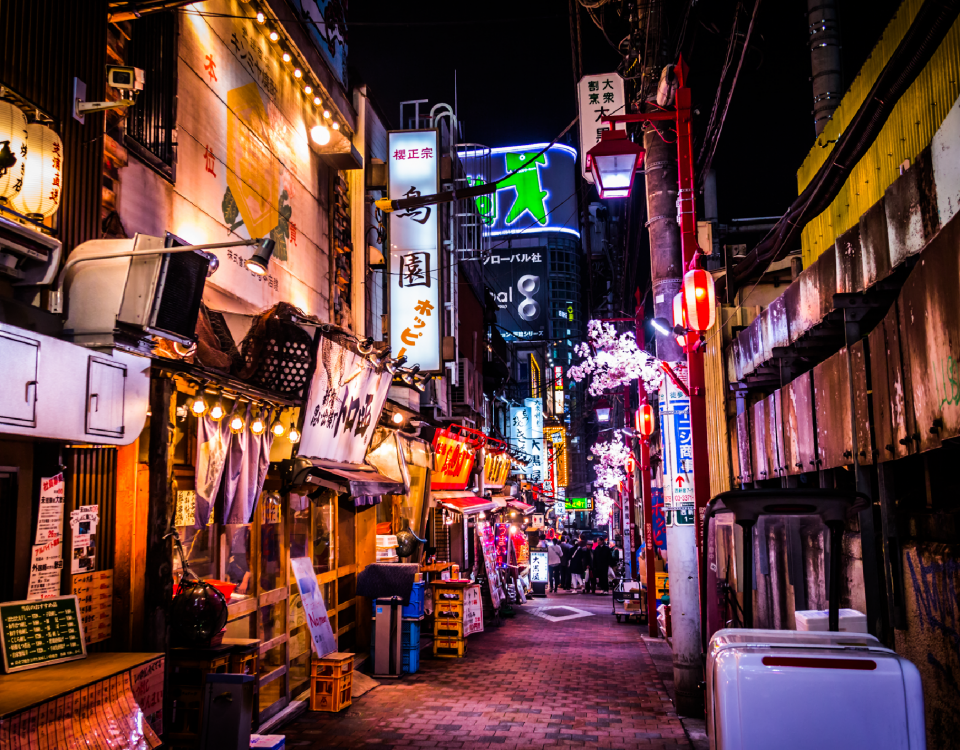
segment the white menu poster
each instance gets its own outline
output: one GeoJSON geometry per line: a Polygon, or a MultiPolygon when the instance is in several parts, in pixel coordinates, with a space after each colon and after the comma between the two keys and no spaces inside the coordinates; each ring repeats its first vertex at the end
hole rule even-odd
{"type": "Polygon", "coordinates": [[[483,632],[484,628],[483,621],[483,611],[481,590],[479,585],[474,585],[467,587],[464,591],[464,636],[476,633],[483,632]]]}
{"type": "Polygon", "coordinates": [[[64,478],[62,473],[53,477],[41,479],[41,488],[39,501],[38,518],[35,541],[35,545],[43,545],[61,538],[64,502],[64,478]]]}
{"type": "Polygon", "coordinates": [[[312,562],[308,557],[291,558],[291,565],[301,596],[301,600],[308,627],[311,634],[314,650],[319,658],[336,651],[336,642],[328,616],[321,589],[316,579],[312,562]]]}

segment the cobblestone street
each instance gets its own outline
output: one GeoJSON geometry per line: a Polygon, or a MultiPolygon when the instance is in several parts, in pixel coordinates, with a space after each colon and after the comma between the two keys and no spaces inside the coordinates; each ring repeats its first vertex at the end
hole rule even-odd
{"type": "Polygon", "coordinates": [[[618,623],[611,613],[609,597],[560,594],[528,602],[500,626],[470,637],[467,655],[462,659],[435,659],[424,649],[419,673],[394,681],[384,681],[340,714],[308,713],[278,731],[286,735],[289,748],[429,747],[442,748],[691,748],[642,636],[647,627],[618,623]]]}

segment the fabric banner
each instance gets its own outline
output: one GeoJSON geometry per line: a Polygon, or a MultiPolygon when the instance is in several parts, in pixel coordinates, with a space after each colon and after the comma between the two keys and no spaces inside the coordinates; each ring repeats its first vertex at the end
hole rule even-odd
{"type": "Polygon", "coordinates": [[[316,366],[310,386],[300,444],[298,453],[303,456],[362,465],[389,390],[392,375],[384,368],[375,366],[364,357],[342,346],[332,339],[322,336],[320,340],[316,366]]]}

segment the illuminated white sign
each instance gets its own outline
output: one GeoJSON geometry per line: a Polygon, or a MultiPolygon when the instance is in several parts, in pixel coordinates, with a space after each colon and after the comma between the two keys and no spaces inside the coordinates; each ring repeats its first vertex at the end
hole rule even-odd
{"type": "Polygon", "coordinates": [[[527,468],[527,474],[531,482],[538,484],[542,483],[546,478],[545,470],[546,464],[543,423],[543,403],[541,398],[526,398],[523,405],[529,410],[530,417],[529,442],[531,459],[527,468]]]}
{"type": "MultiPolygon", "coordinates": [[[[578,85],[579,120],[580,126],[580,140],[584,158],[581,161],[582,175],[587,182],[593,184],[594,180],[591,172],[587,170],[587,152],[600,142],[602,131],[610,128],[602,123],[602,118],[606,116],[627,114],[625,107],[624,80],[617,72],[582,77],[578,85]]],[[[625,123],[617,123],[617,129],[626,129],[625,123]]]]}
{"type": "MultiPolygon", "coordinates": [[[[441,371],[441,310],[438,205],[429,205],[390,213],[390,315],[389,326],[390,344],[393,356],[407,356],[407,366],[419,365],[422,372],[441,371]]],[[[392,200],[436,194],[439,190],[439,147],[438,130],[392,131],[388,133],[388,195],[392,200]]]]}
{"type": "Polygon", "coordinates": [[[536,550],[530,550],[530,573],[532,582],[549,583],[548,551],[544,550],[536,550]]]}

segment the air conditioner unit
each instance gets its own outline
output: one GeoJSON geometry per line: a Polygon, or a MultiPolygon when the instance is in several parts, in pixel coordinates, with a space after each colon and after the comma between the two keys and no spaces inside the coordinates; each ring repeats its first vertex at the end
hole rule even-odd
{"type": "Polygon", "coordinates": [[[150,337],[157,336],[188,346],[195,342],[195,329],[210,260],[201,252],[166,253],[131,257],[130,252],[161,249],[167,246],[164,238],[137,234],[132,240],[94,240],[83,243],[70,254],[70,261],[81,261],[86,257],[117,255],[76,263],[67,270],[64,287],[67,318],[63,335],[75,343],[90,347],[121,346],[147,351],[150,347],[150,337]]]}
{"type": "Polygon", "coordinates": [[[476,379],[473,363],[465,358],[460,358],[458,365],[458,385],[451,387],[451,400],[454,405],[476,407],[476,379]]]}

